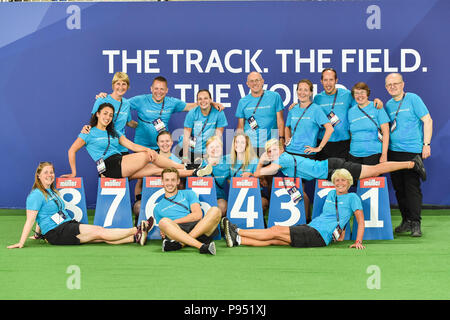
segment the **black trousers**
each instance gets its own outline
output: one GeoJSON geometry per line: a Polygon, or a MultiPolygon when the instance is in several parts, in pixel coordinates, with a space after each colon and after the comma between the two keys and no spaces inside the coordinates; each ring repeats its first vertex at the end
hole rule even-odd
{"type": "MultiPolygon", "coordinates": [[[[390,172],[391,179],[401,214],[403,220],[417,221],[421,221],[421,214],[422,196],[420,176],[413,170],[400,170],[395,172],[390,172]]],[[[413,157],[417,155],[416,153],[399,152],[388,150],[388,161],[410,161],[413,157]]]]}

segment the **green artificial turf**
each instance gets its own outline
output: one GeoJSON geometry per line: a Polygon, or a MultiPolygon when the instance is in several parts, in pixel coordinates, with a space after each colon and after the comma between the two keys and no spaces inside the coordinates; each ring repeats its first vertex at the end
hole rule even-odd
{"type": "MultiPolygon", "coordinates": [[[[271,247],[259,248],[247,247],[227,248],[223,240],[216,241],[217,256],[200,255],[197,249],[185,248],[176,252],[162,253],[160,240],[152,240],[144,247],[132,244],[114,246],[105,244],[90,244],[78,246],[54,246],[34,240],[28,240],[25,248],[9,250],[5,246],[18,242],[25,219],[25,210],[0,210],[0,299],[95,299],[210,300],[245,300],[249,299],[266,300],[319,299],[450,299],[450,231],[450,211],[423,210],[422,230],[423,238],[413,238],[408,235],[396,235],[394,240],[365,241],[366,249],[361,251],[347,248],[352,242],[346,241],[323,248],[300,249],[288,247],[271,247]],[[81,284],[79,289],[72,287],[77,283],[81,284]]],[[[394,228],[401,221],[397,210],[392,211],[392,220],[394,228]]],[[[94,220],[91,211],[89,218],[90,224],[94,220]]]]}

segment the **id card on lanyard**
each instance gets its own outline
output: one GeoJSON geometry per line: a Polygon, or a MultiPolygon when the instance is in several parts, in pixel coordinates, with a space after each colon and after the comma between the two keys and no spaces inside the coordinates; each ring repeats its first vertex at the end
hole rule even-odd
{"type": "MultiPolygon", "coordinates": [[[[182,207],[183,208],[187,210],[188,214],[191,212],[189,208],[186,206],[178,202],[166,197],[165,195],[164,198],[165,199],[170,202],[177,205],[182,207]]],[[[178,192],[176,196],[175,194],[175,198],[178,194],[178,192]]]]}
{"type": "Polygon", "coordinates": [[[63,204],[59,202],[60,200],[58,196],[52,191],[52,200],[54,201],[58,208],[58,212],[52,215],[51,218],[57,225],[61,224],[66,218],[66,216],[63,211],[63,204]],[[58,200],[58,201],[56,200],[57,198],[58,200]]]}
{"type": "Polygon", "coordinates": [[[404,100],[406,93],[404,93],[398,107],[393,121],[391,122],[390,127],[390,131],[391,133],[394,132],[397,126],[396,119],[398,115],[400,108],[404,100]]]}
{"type": "Polygon", "coordinates": [[[259,106],[264,95],[265,91],[263,91],[263,92],[257,103],[257,104],[252,114],[247,120],[247,121],[249,125],[253,130],[257,130],[259,127],[254,116],[259,106]]]}
{"type": "Polygon", "coordinates": [[[358,106],[359,110],[370,120],[374,123],[377,129],[377,136],[379,141],[382,142],[383,142],[383,135],[381,130],[378,126],[378,125],[373,118],[366,113],[362,108],[358,106]]]}
{"type": "Polygon", "coordinates": [[[339,221],[338,204],[337,196],[338,197],[337,193],[336,192],[335,206],[336,210],[336,214],[337,222],[338,222],[337,226],[333,232],[332,234],[332,238],[334,242],[338,241],[343,231],[340,226],[339,221]]]}
{"type": "Polygon", "coordinates": [[[292,156],[294,160],[294,184],[292,187],[288,188],[286,182],[285,177],[283,177],[283,181],[285,189],[287,189],[287,191],[292,201],[296,204],[300,201],[302,200],[302,196],[300,192],[296,187],[295,184],[296,180],[297,168],[297,161],[294,155],[292,155],[292,156]]]}
{"type": "MultiPolygon", "coordinates": [[[[195,149],[196,144],[197,140],[197,139],[203,132],[205,128],[208,123],[210,114],[212,110],[212,108],[211,108],[206,119],[207,120],[203,122],[203,125],[199,133],[195,136],[191,135],[190,137],[189,144],[192,149],[195,149]]],[[[201,114],[201,111],[200,112],[201,114]]]]}
{"type": "Polygon", "coordinates": [[[334,127],[340,123],[341,121],[338,116],[334,113],[334,108],[336,101],[338,93],[338,89],[336,89],[336,93],[335,93],[333,102],[331,111],[330,112],[327,116],[332,126],[334,127]]]}
{"type": "Polygon", "coordinates": [[[164,123],[161,118],[162,113],[164,108],[165,103],[165,99],[163,99],[163,100],[159,116],[158,118],[152,121],[152,123],[156,131],[159,133],[163,131],[167,131],[167,129],[164,123]]]}
{"type": "Polygon", "coordinates": [[[110,135],[108,131],[107,130],[108,142],[106,149],[103,154],[101,158],[100,159],[96,161],[97,169],[98,173],[101,174],[105,172],[106,170],[106,166],[103,158],[106,154],[109,148],[110,144],[110,135]]]}
{"type": "MultiPolygon", "coordinates": [[[[295,134],[295,132],[300,121],[303,117],[306,112],[311,105],[313,103],[310,103],[304,110],[303,112],[296,123],[296,124],[291,134],[291,138],[289,140],[286,144],[286,146],[289,146],[295,134]]],[[[299,108],[301,108],[300,106],[300,102],[299,104],[299,108]]]]}

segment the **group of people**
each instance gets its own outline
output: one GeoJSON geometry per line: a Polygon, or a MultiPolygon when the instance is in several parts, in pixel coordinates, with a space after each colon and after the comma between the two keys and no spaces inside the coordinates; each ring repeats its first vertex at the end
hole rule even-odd
{"type": "MultiPolygon", "coordinates": [[[[370,90],[367,84],[358,81],[351,90],[336,87],[338,80],[336,71],[330,68],[322,70],[321,81],[324,91],[313,97],[313,85],[309,79],[301,79],[297,85],[298,102],[289,106],[286,123],[284,119],[284,106],[278,92],[264,90],[264,80],[259,72],[250,72],[246,80],[251,93],[239,100],[236,111],[237,129],[232,141],[230,154],[223,155],[223,132],[228,123],[222,104],[214,102],[209,91],[204,89],[197,92],[197,102],[189,103],[167,96],[168,90],[167,80],[160,76],[153,80],[150,93],[129,98],[124,97],[130,85],[129,77],[123,72],[117,72],[112,79],[112,94],[99,93],[93,107],[90,124],[84,128],[68,151],[71,173],[62,176],[76,177],[76,152],[85,146],[90,156],[96,163],[99,175],[104,177],[137,179],[133,210],[138,216],[142,189],[142,177],[161,174],[165,195],[155,208],[154,215],[163,236],[163,251],[177,250],[187,245],[198,248],[201,253],[215,254],[214,237],[220,224],[229,247],[241,244],[259,246],[275,244],[288,244],[298,247],[327,245],[333,240],[342,240],[348,220],[354,214],[358,222],[363,221],[361,199],[347,190],[358,180],[390,172],[403,221],[394,231],[401,233],[410,231],[412,236],[422,236],[420,227],[422,195],[420,184],[427,176],[422,160],[430,156],[432,121],[427,108],[418,95],[404,91],[404,83],[401,74],[395,73],[387,75],[384,86],[392,97],[384,106],[380,99],[369,100],[370,90]],[[269,207],[271,178],[276,175],[299,177],[303,180],[328,179],[334,183],[336,190],[328,194],[322,214],[305,225],[254,230],[239,229],[226,218],[228,183],[232,177],[255,177],[260,179],[263,209],[269,207]],[[202,216],[198,198],[193,191],[183,190],[181,178],[190,176],[213,176],[216,184],[218,204],[202,216]],[[169,122],[172,113],[186,111],[183,134],[174,148],[169,122]],[[125,126],[136,128],[134,142],[126,139],[125,126]],[[131,118],[131,110],[137,111],[137,122],[131,118]]],[[[19,243],[9,247],[22,247],[36,219],[39,226],[34,238],[42,235],[52,244],[74,244],[103,241],[114,244],[132,242],[145,244],[148,233],[156,222],[152,217],[133,228],[120,230],[85,227],[68,218],[63,203],[54,186],[54,172],[52,163],[41,163],[36,171],[35,184],[27,200],[27,219],[19,243]]],[[[361,250],[364,228],[360,227],[353,246],[361,250]]],[[[305,210],[310,213],[309,199],[304,192],[305,210]]]]}

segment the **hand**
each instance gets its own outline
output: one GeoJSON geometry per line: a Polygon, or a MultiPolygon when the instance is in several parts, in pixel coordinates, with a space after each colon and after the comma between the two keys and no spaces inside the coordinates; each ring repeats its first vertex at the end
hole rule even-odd
{"type": "Polygon", "coordinates": [[[382,109],[383,107],[383,103],[380,99],[376,98],[374,100],[374,106],[378,109],[382,109]]]}
{"type": "Polygon", "coordinates": [[[357,241],[355,243],[350,246],[350,248],[355,248],[359,250],[365,249],[365,245],[364,247],[361,242],[357,241]]]}
{"type": "Polygon", "coordinates": [[[265,164],[271,162],[270,158],[267,153],[268,152],[264,152],[260,157],[260,161],[261,161],[265,164]]]}
{"type": "Polygon", "coordinates": [[[425,146],[424,144],[422,151],[422,159],[425,159],[431,156],[431,146],[425,146]]]}
{"type": "Polygon", "coordinates": [[[149,157],[150,161],[150,162],[154,162],[158,155],[153,149],[147,148],[146,147],[146,151],[149,157]]]}
{"type": "Polygon", "coordinates": [[[83,127],[81,131],[82,134],[89,134],[90,132],[91,127],[90,125],[87,125],[83,126],[83,127]]]}
{"type": "Polygon", "coordinates": [[[106,98],[107,97],[107,93],[102,92],[98,94],[97,94],[95,98],[96,99],[102,98],[106,98]]]}
{"type": "Polygon", "coordinates": [[[24,245],[23,244],[17,243],[18,244],[11,245],[7,247],[8,249],[19,248],[23,248],[24,245]]]}
{"type": "Polygon", "coordinates": [[[75,178],[76,176],[76,174],[74,173],[70,173],[72,174],[64,174],[59,177],[63,178],[75,178]]]}
{"type": "Polygon", "coordinates": [[[387,154],[382,154],[379,160],[379,163],[383,163],[387,161],[387,154]]]}
{"type": "Polygon", "coordinates": [[[314,148],[310,146],[305,146],[305,153],[307,154],[316,153],[320,152],[323,148],[319,146],[314,148]]]}
{"type": "Polygon", "coordinates": [[[219,111],[222,111],[226,108],[220,103],[213,102],[213,104],[212,102],[213,107],[219,111]]]}
{"type": "Polygon", "coordinates": [[[293,103],[289,106],[288,110],[291,110],[294,106],[298,104],[299,103],[293,103]]]}

